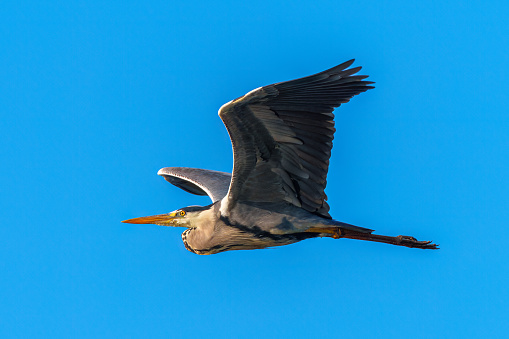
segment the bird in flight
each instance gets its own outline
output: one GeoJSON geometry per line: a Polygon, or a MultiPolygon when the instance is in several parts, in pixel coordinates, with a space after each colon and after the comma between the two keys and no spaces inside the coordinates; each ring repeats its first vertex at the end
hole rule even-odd
{"type": "Polygon", "coordinates": [[[373,88],[365,75],[355,75],[362,67],[349,68],[355,60],[351,60],[327,70],[310,76],[258,88],[237,99],[228,102],[219,109],[219,115],[227,129],[232,143],[234,160],[232,173],[184,167],[171,167],[163,168],[157,172],[172,184],[192,194],[209,196],[213,203],[207,206],[193,206],[181,208],[169,213],[131,219],[122,222],[136,224],[154,224],[164,226],[185,227],[182,237],[186,249],[194,253],[204,255],[233,250],[250,250],[290,244],[316,237],[346,238],[364,240],[422,249],[438,249],[437,245],[429,241],[421,241],[409,236],[386,236],[373,234],[373,230],[334,220],[330,215],[325,189],[334,132],[334,109],[347,102],[354,96],[373,88]]]}

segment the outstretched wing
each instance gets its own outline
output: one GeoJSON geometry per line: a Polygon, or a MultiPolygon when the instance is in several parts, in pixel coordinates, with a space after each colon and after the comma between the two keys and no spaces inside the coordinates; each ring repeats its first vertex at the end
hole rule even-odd
{"type": "Polygon", "coordinates": [[[333,137],[335,130],[333,109],[349,101],[352,97],[373,87],[368,85],[374,82],[363,81],[367,76],[355,75],[362,67],[347,69],[355,60],[351,60],[342,64],[320,73],[295,80],[278,83],[253,90],[245,95],[222,106],[219,111],[219,115],[227,129],[233,146],[234,160],[232,179],[223,211],[231,209],[237,201],[270,202],[287,201],[310,212],[329,218],[329,207],[326,201],[325,188],[333,137]]]}
{"type": "Polygon", "coordinates": [[[231,180],[231,174],[229,173],[209,170],[181,167],[166,167],[158,171],[158,175],[162,176],[170,183],[190,193],[197,195],[208,195],[213,202],[220,200],[227,194],[231,180]]]}

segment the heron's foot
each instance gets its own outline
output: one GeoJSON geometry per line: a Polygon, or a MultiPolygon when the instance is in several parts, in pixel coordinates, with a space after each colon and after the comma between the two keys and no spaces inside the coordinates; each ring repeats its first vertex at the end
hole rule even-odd
{"type": "Polygon", "coordinates": [[[409,247],[413,248],[430,249],[438,249],[438,245],[433,243],[431,242],[433,241],[419,241],[415,238],[411,236],[406,236],[400,235],[396,237],[395,236],[396,241],[395,245],[397,245],[409,247]]]}

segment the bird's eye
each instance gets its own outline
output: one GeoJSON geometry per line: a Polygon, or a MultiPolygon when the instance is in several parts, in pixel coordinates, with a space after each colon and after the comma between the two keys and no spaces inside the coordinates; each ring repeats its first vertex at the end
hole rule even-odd
{"type": "Polygon", "coordinates": [[[185,216],[186,214],[186,212],[182,210],[179,212],[179,213],[181,217],[185,216]]]}

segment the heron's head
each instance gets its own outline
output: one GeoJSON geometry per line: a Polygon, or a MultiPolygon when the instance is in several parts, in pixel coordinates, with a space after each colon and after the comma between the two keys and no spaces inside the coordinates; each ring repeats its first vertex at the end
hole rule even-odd
{"type": "Polygon", "coordinates": [[[185,227],[194,227],[195,221],[197,221],[202,211],[207,210],[209,206],[204,207],[200,206],[189,206],[174,211],[169,213],[150,216],[135,218],[127,220],[122,221],[123,223],[140,224],[154,224],[162,226],[185,227]]]}

